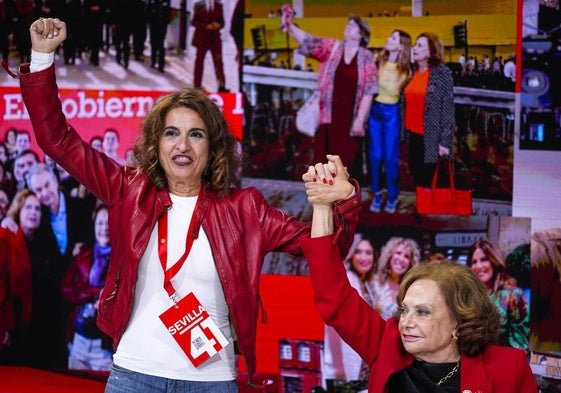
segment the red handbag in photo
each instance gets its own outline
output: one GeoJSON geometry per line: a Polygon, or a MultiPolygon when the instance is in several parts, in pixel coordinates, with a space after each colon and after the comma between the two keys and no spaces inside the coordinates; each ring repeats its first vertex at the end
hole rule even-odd
{"type": "Polygon", "coordinates": [[[451,160],[446,160],[449,177],[449,187],[437,187],[437,182],[441,160],[439,159],[435,167],[431,187],[426,187],[416,186],[416,200],[417,212],[421,214],[439,214],[462,215],[472,215],[472,190],[463,190],[456,189],[455,185],[451,160]]]}

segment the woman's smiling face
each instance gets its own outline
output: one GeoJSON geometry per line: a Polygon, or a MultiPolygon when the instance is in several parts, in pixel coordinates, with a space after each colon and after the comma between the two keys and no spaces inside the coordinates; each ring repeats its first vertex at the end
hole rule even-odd
{"type": "Polygon", "coordinates": [[[456,322],[450,312],[438,285],[435,281],[428,279],[419,279],[409,287],[399,308],[399,329],[405,350],[417,359],[429,362],[455,362],[459,357],[459,350],[453,338],[453,333],[456,326],[456,322]]]}
{"type": "Polygon", "coordinates": [[[357,272],[360,277],[362,277],[371,270],[374,264],[374,250],[372,245],[368,240],[362,239],[358,244],[351,259],[351,262],[355,271],[357,272]]]}
{"type": "Polygon", "coordinates": [[[41,205],[38,198],[34,195],[28,195],[25,199],[22,206],[20,211],[19,218],[21,228],[25,231],[30,230],[34,230],[38,228],[41,220],[41,205]]]}
{"type": "Polygon", "coordinates": [[[410,251],[402,244],[399,244],[395,249],[391,257],[390,262],[390,268],[392,275],[398,276],[402,276],[410,269],[412,256],[410,251]]]}
{"type": "Polygon", "coordinates": [[[184,107],[178,107],[170,110],[166,116],[165,125],[159,144],[159,161],[166,175],[170,192],[182,196],[192,196],[197,195],[202,179],[202,175],[209,161],[210,147],[209,135],[203,120],[194,110],[184,107]]]}
{"type": "Polygon", "coordinates": [[[491,287],[494,274],[493,266],[489,258],[481,248],[478,248],[473,252],[472,259],[470,262],[470,267],[476,275],[487,287],[491,287]]]}

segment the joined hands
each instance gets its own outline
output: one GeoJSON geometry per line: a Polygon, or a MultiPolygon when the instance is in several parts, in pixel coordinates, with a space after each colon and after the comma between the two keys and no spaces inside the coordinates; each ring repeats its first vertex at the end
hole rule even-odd
{"type": "Polygon", "coordinates": [[[307,172],[303,174],[302,178],[305,184],[306,192],[309,201],[313,206],[324,205],[330,205],[335,201],[347,199],[354,191],[354,187],[349,181],[349,177],[347,171],[342,162],[339,156],[333,155],[327,155],[327,163],[319,163],[309,167],[307,172]]]}

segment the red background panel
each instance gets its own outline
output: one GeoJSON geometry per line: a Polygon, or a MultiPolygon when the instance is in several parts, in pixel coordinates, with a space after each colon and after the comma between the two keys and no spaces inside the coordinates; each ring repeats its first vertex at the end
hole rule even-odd
{"type": "MultiPolygon", "coordinates": [[[[260,291],[267,318],[267,323],[258,322],[257,339],[257,373],[279,373],[279,339],[289,339],[314,340],[319,341],[323,340],[323,323],[314,306],[313,295],[310,278],[306,276],[268,275],[261,275],[260,291]]],[[[245,365],[240,363],[240,369],[245,371],[245,365]]]]}
{"type": "Polygon", "coordinates": [[[25,367],[20,367],[2,366],[0,369],[0,393],[69,393],[73,392],[88,393],[103,393],[105,389],[105,382],[70,375],[62,373],[57,373],[25,367]]]}

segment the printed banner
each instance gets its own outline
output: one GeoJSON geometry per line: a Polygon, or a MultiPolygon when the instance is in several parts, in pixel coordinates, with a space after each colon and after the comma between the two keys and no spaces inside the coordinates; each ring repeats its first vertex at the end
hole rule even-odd
{"type": "MultiPolygon", "coordinates": [[[[118,154],[124,157],[127,150],[133,146],[140,133],[141,122],[154,103],[167,92],[148,90],[131,91],[126,90],[82,89],[60,89],[60,97],[63,109],[68,121],[80,134],[84,140],[89,141],[95,136],[103,136],[105,129],[113,129],[117,131],[120,137],[118,154]]],[[[0,128],[0,138],[4,136],[9,129],[26,130],[32,133],[32,127],[18,87],[0,87],[0,111],[1,115],[0,128]]],[[[208,93],[209,97],[221,108],[230,127],[230,131],[238,140],[242,140],[243,130],[243,93],[208,93]]],[[[39,151],[33,134],[31,140],[32,149],[39,151]]]]}

